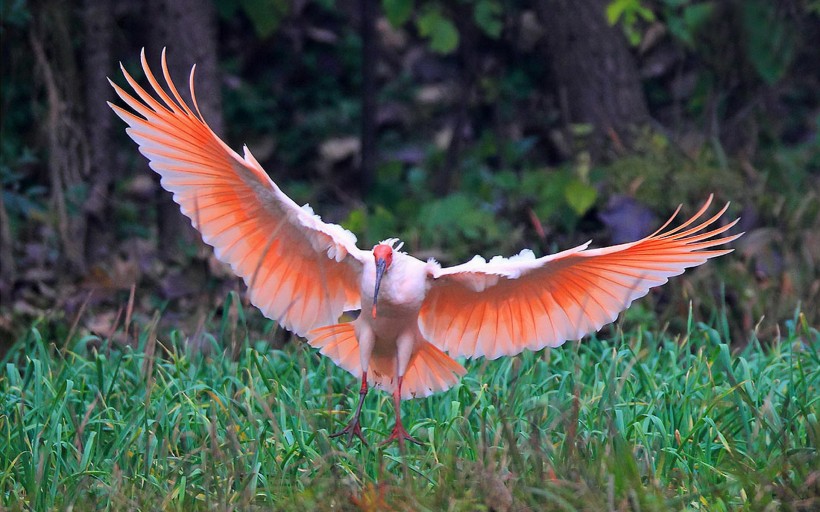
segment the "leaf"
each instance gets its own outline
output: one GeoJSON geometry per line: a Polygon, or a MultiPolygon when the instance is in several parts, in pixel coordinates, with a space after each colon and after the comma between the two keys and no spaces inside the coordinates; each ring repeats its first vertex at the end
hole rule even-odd
{"type": "Polygon", "coordinates": [[[434,233],[442,240],[455,240],[459,235],[473,240],[490,236],[496,223],[492,214],[476,205],[476,201],[463,193],[455,193],[447,197],[429,202],[420,208],[418,221],[428,233],[434,233]]]}
{"type": "Polygon", "coordinates": [[[418,29],[420,34],[430,40],[430,48],[435,52],[443,54],[451,53],[458,46],[459,40],[459,34],[457,29],[451,21],[442,15],[440,11],[436,9],[430,9],[417,20],[418,29]]]}
{"type": "Polygon", "coordinates": [[[689,47],[694,47],[696,36],[699,32],[711,18],[714,12],[714,5],[711,1],[697,4],[685,6],[682,10],[681,14],[668,13],[667,26],[671,34],[689,47]]]}
{"type": "Polygon", "coordinates": [[[404,24],[409,19],[412,14],[414,5],[414,0],[382,0],[382,6],[385,12],[386,17],[393,27],[397,28],[404,24]]]}
{"type": "Polygon", "coordinates": [[[564,197],[568,205],[580,216],[584,215],[594,204],[597,198],[597,192],[595,188],[582,182],[577,180],[573,180],[568,184],[564,190],[564,197]]]}
{"type": "Polygon", "coordinates": [[[289,2],[286,0],[240,0],[242,9],[245,13],[253,25],[255,32],[260,38],[265,39],[274,33],[278,28],[281,22],[289,12],[289,2]]]}
{"type": "Polygon", "coordinates": [[[694,39],[692,35],[688,30],[680,17],[674,16],[676,17],[670,17],[667,22],[667,26],[671,34],[690,48],[694,46],[694,39]]]}
{"type": "Polygon", "coordinates": [[[595,129],[594,125],[590,123],[572,123],[570,127],[571,132],[574,136],[581,137],[587,136],[593,133],[595,129]]]}
{"type": "Polygon", "coordinates": [[[620,22],[624,32],[631,46],[635,46],[639,45],[644,34],[638,24],[639,18],[645,21],[654,21],[655,17],[654,13],[648,8],[642,5],[640,0],[614,0],[606,6],[606,15],[608,23],[613,26],[620,22]]]}
{"type": "Polygon", "coordinates": [[[610,25],[615,25],[626,10],[630,9],[636,2],[636,0],[614,0],[608,4],[606,8],[606,14],[607,20],[610,25]]]}
{"type": "Polygon", "coordinates": [[[747,36],[745,42],[747,57],[760,77],[769,85],[773,85],[781,79],[791,65],[795,52],[795,38],[796,30],[787,20],[778,15],[777,8],[767,3],[754,1],[743,4],[743,24],[747,36]]]}
{"type": "Polygon", "coordinates": [[[474,7],[474,19],[476,23],[482,30],[485,34],[492,38],[498,38],[503,28],[503,22],[500,17],[503,11],[501,4],[494,0],[478,0],[474,7]]]}
{"type": "Polygon", "coordinates": [[[396,218],[391,211],[378,204],[371,214],[367,215],[366,220],[367,233],[367,238],[371,240],[378,240],[386,233],[396,233],[398,230],[398,223],[396,218]]]}
{"type": "Polygon", "coordinates": [[[711,17],[714,10],[714,5],[708,2],[687,6],[683,11],[683,19],[690,34],[695,34],[700,30],[711,17]]]}
{"type": "Polygon", "coordinates": [[[350,210],[348,217],[341,224],[344,228],[349,230],[354,233],[359,235],[365,231],[366,223],[367,220],[365,211],[361,208],[350,210]]]}
{"type": "Polygon", "coordinates": [[[521,177],[520,190],[526,194],[531,195],[536,202],[533,208],[539,219],[549,219],[565,203],[564,190],[573,176],[562,170],[549,171],[544,169],[539,169],[522,173],[521,177]]]}

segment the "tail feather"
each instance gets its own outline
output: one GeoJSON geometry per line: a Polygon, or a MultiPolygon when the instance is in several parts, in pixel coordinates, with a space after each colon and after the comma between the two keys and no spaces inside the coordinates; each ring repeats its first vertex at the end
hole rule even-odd
{"type": "MultiPolygon", "coordinates": [[[[437,392],[445,391],[457,383],[459,378],[467,372],[461,365],[439,349],[423,339],[411,359],[404,377],[402,388],[402,399],[425,397],[437,392]]],[[[319,349],[320,353],[330,358],[339,366],[360,379],[361,367],[358,342],[351,322],[317,328],[308,333],[308,344],[319,349]]],[[[396,385],[395,364],[390,364],[374,359],[369,366],[368,382],[376,387],[392,393],[396,385]]]]}
{"type": "Polygon", "coordinates": [[[428,396],[434,393],[444,391],[456,384],[460,378],[467,372],[461,365],[431,343],[424,341],[412,357],[404,377],[402,388],[402,399],[428,396]]]}

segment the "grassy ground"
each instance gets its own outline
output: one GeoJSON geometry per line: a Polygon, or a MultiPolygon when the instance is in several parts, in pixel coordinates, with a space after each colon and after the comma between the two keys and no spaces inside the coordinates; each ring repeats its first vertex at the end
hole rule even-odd
{"type": "Polygon", "coordinates": [[[260,342],[239,350],[236,359],[224,356],[214,336],[211,355],[188,353],[178,332],[157,341],[150,327],[144,327],[131,348],[116,349],[93,338],[80,338],[61,350],[36,327],[7,356],[0,379],[0,508],[43,510],[61,508],[89,509],[470,510],[760,510],[764,509],[815,510],[820,506],[820,422],[820,334],[799,320],[785,324],[782,337],[763,349],[754,336],[743,351],[731,353],[723,330],[690,321],[688,331],[679,336],[650,329],[615,333],[613,340],[590,339],[555,349],[489,362],[481,360],[466,363],[468,375],[450,392],[402,404],[407,425],[424,446],[377,448],[392,426],[393,412],[388,395],[376,391],[367,398],[362,418],[369,446],[328,439],[328,433],[339,429],[355,405],[357,384],[352,377],[298,342],[279,352],[260,342]]]}

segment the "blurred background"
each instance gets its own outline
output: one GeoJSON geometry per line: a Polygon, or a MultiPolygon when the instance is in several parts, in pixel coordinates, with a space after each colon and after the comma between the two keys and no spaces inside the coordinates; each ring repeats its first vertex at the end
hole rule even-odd
{"type": "MultiPolygon", "coordinates": [[[[0,352],[34,325],[57,340],[86,332],[115,340],[124,321],[148,323],[160,311],[162,326],[195,335],[232,310],[230,295],[244,287],[211,253],[170,200],[105,101],[117,101],[105,77],[123,85],[118,61],[141,81],[140,48],[156,70],[164,47],[178,88],[186,89],[189,70],[195,63],[197,96],[207,121],[235,150],[246,144],[275,180],[298,204],[309,202],[324,219],[353,230],[363,248],[389,236],[401,236],[409,253],[454,265],[475,255],[511,255],[528,246],[540,256],[593,239],[594,247],[633,240],[653,231],[681,204],[689,215],[713,192],[718,205],[733,201],[723,223],[742,215],[736,251],[678,279],[635,304],[621,321],[674,332],[685,330],[690,308],[695,321],[719,322],[739,347],[754,333],[765,342],[776,340],[781,324],[800,308],[810,325],[820,325],[820,66],[820,0],[576,0],[296,0],[3,0],[0,4],[1,73],[0,142],[0,352]]],[[[284,342],[258,312],[246,310],[251,336],[284,342]]]]}

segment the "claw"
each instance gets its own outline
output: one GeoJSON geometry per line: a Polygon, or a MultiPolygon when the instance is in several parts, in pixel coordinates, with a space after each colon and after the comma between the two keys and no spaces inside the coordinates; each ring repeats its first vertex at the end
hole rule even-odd
{"type": "Polygon", "coordinates": [[[394,427],[390,436],[378,446],[383,447],[395,441],[397,441],[401,449],[403,450],[405,440],[416,444],[423,447],[423,443],[410,435],[400,422],[397,421],[396,425],[394,427]]]}
{"type": "Polygon", "coordinates": [[[358,437],[362,442],[363,444],[367,445],[367,442],[363,436],[360,423],[358,417],[356,417],[350,421],[350,422],[344,429],[329,436],[330,438],[334,438],[344,436],[342,435],[347,435],[347,441],[348,447],[352,442],[354,436],[358,437]]]}

